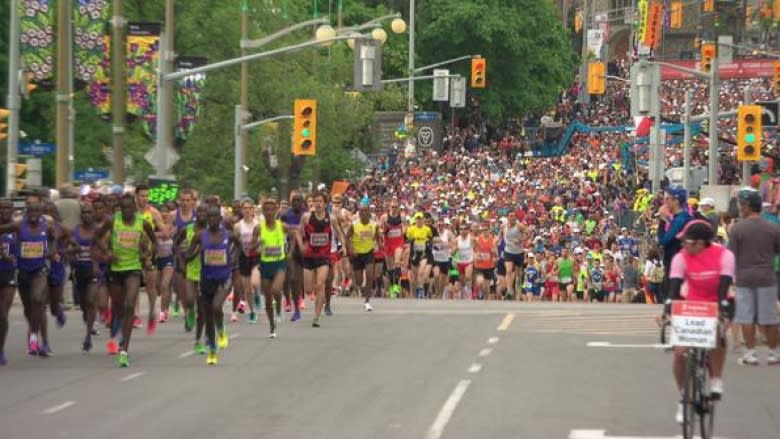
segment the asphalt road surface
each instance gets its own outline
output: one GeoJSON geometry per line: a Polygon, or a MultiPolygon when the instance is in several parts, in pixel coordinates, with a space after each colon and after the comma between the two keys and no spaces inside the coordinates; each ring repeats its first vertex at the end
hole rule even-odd
{"type": "MultiPolygon", "coordinates": [[[[93,353],[80,353],[83,330],[79,313],[71,310],[66,328],[50,330],[55,357],[44,359],[25,355],[25,326],[19,305],[13,307],[6,353],[10,364],[0,369],[0,439],[60,438],[165,439],[231,438],[444,439],[529,438],[533,439],[672,438],[681,432],[673,421],[676,399],[671,373],[671,355],[659,349],[654,306],[635,305],[543,304],[376,300],[374,313],[365,313],[359,300],[334,298],[334,317],[323,317],[321,329],[311,328],[311,305],[298,323],[283,322],[277,339],[268,339],[264,315],[256,326],[244,322],[229,324],[230,346],[220,354],[218,366],[206,366],[204,357],[192,353],[192,337],[184,332],[181,318],[160,325],[153,338],[136,329],[130,351],[131,367],[121,370],[105,352],[105,335],[96,338],[93,353]]],[[[730,355],[725,376],[725,398],[717,408],[716,437],[732,439],[776,439],[780,430],[780,367],[742,367],[730,355]]]]}

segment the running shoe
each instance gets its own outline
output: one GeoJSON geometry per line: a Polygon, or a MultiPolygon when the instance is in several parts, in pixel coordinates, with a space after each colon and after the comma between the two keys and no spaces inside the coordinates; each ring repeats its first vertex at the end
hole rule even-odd
{"type": "Polygon", "coordinates": [[[48,357],[53,356],[53,352],[47,343],[41,343],[43,344],[39,344],[38,351],[38,356],[41,357],[48,357]]]}
{"type": "Polygon", "coordinates": [[[148,319],[148,324],[146,333],[148,336],[152,336],[155,334],[157,325],[157,320],[153,318],[148,319]]]}
{"type": "Polygon", "coordinates": [[[0,366],[4,366],[7,365],[7,361],[6,357],[4,353],[0,351],[0,366]]]}
{"type": "Polygon", "coordinates": [[[39,347],[37,339],[34,335],[29,337],[28,346],[28,354],[31,355],[37,355],[38,353],[39,347]]]}
{"type": "Polygon", "coordinates": [[[174,302],[173,305],[171,312],[171,316],[175,318],[179,316],[180,310],[180,306],[178,302],[174,302]]]}
{"type": "Polygon", "coordinates": [[[106,348],[108,355],[117,355],[119,351],[118,345],[116,341],[112,339],[107,342],[106,348]]]}
{"type": "Polygon", "coordinates": [[[712,378],[710,382],[710,398],[714,400],[720,400],[722,396],[724,391],[724,387],[723,380],[719,378],[712,378]]]}
{"type": "Polygon", "coordinates": [[[220,329],[222,330],[218,330],[217,335],[217,344],[218,348],[223,350],[227,348],[229,345],[229,338],[227,332],[225,328],[220,329]]]}
{"type": "Polygon", "coordinates": [[[373,311],[373,308],[371,304],[367,302],[364,305],[365,311],[369,312],[373,311]]]}
{"type": "Polygon", "coordinates": [[[319,318],[315,318],[312,323],[312,327],[318,328],[320,327],[319,318]]]}
{"type": "Polygon", "coordinates": [[[257,322],[257,314],[253,311],[251,311],[248,320],[248,324],[256,324],[257,322]]]}
{"type": "Polygon", "coordinates": [[[90,334],[93,336],[99,336],[100,334],[99,330],[99,326],[97,322],[94,322],[93,325],[92,329],[90,330],[90,334]]]}
{"type": "Polygon", "coordinates": [[[253,296],[255,308],[261,308],[262,304],[261,299],[261,295],[257,292],[255,292],[253,296]]]}
{"type": "Polygon", "coordinates": [[[142,321],[139,317],[135,317],[133,321],[133,327],[135,328],[139,328],[143,327],[143,325],[142,321]]]}
{"type": "Polygon", "coordinates": [[[291,301],[286,298],[284,298],[283,303],[284,307],[284,311],[288,313],[292,311],[291,301]]]}
{"type": "Polygon", "coordinates": [[[301,317],[300,311],[298,310],[296,310],[290,320],[292,322],[298,321],[301,317]]]}
{"type": "Polygon", "coordinates": [[[124,368],[129,367],[130,364],[128,355],[126,351],[120,351],[117,357],[117,362],[118,366],[124,368]]]}
{"type": "Polygon", "coordinates": [[[199,355],[203,355],[206,354],[206,348],[204,344],[199,341],[194,343],[194,352],[199,355]]]}
{"type": "Polygon", "coordinates": [[[167,316],[165,311],[161,311],[159,314],[159,318],[158,321],[159,323],[163,323],[167,322],[167,316]]]}
{"type": "Polygon", "coordinates": [[[342,288],[345,290],[349,290],[352,284],[352,280],[350,278],[346,278],[342,283],[342,288]]]}
{"type": "Polygon", "coordinates": [[[206,361],[207,365],[217,365],[218,360],[217,357],[217,353],[214,351],[212,351],[208,353],[206,361]]]}
{"type": "Polygon", "coordinates": [[[272,330],[269,335],[268,338],[275,339],[277,336],[276,332],[274,331],[276,330],[272,330]]]}
{"type": "Polygon", "coordinates": [[[275,317],[274,322],[275,320],[276,325],[278,325],[282,323],[282,316],[278,314],[275,317]]]}
{"type": "Polygon", "coordinates": [[[325,314],[328,316],[332,316],[333,314],[332,310],[331,312],[331,307],[328,305],[326,305],[325,308],[325,314]]]}
{"type": "Polygon", "coordinates": [[[241,300],[238,305],[237,308],[238,313],[243,314],[244,314],[247,308],[247,305],[245,301],[243,300],[241,300]]]}
{"type": "Polygon", "coordinates": [[[767,357],[767,364],[770,365],[776,365],[780,364],[780,356],[777,352],[776,350],[774,351],[770,351],[767,357]]]}
{"type": "Polygon", "coordinates": [[[90,352],[92,348],[92,344],[91,337],[87,336],[89,337],[85,337],[84,342],[83,340],[82,350],[85,354],[86,353],[90,352]]]}
{"type": "Polygon", "coordinates": [[[738,359],[738,363],[742,365],[746,365],[755,366],[759,364],[758,360],[753,350],[748,350],[738,359]]]}
{"type": "Polygon", "coordinates": [[[231,322],[235,323],[236,322],[238,321],[238,316],[236,312],[232,312],[231,317],[231,322]]]}
{"type": "Polygon", "coordinates": [[[298,301],[299,307],[297,307],[301,310],[305,310],[306,306],[305,305],[305,300],[302,298],[301,297],[298,301]]]}
{"type": "Polygon", "coordinates": [[[676,414],[675,417],[675,421],[679,424],[683,424],[684,420],[684,404],[681,402],[678,403],[676,414]]]}
{"type": "Polygon", "coordinates": [[[61,309],[58,314],[56,316],[56,324],[58,328],[61,328],[65,326],[67,319],[65,314],[61,309]]]}
{"type": "Polygon", "coordinates": [[[185,331],[187,332],[191,332],[195,325],[196,321],[195,313],[192,309],[188,311],[187,312],[185,318],[185,331]]]}

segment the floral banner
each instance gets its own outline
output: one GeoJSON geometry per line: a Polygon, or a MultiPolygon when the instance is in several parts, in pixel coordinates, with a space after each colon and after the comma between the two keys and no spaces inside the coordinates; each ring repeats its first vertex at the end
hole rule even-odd
{"type": "Polygon", "coordinates": [[[104,60],[104,38],[110,13],[110,6],[108,0],[75,0],[73,11],[73,37],[74,79],[88,83],[92,82],[97,72],[98,68],[104,60]]]}
{"type": "Polygon", "coordinates": [[[20,4],[20,51],[23,63],[26,71],[32,73],[34,80],[40,82],[51,80],[53,76],[54,58],[54,26],[55,22],[54,9],[55,0],[23,0],[20,4]]]}
{"type": "MultiPolygon", "coordinates": [[[[175,132],[175,138],[177,143],[182,143],[187,140],[198,119],[200,112],[200,106],[201,92],[205,82],[206,74],[195,74],[193,75],[184,77],[178,84],[175,96],[176,101],[177,121],[175,132]]],[[[200,57],[177,57],[176,64],[177,71],[181,71],[199,67],[207,64],[207,59],[200,57]]]]}
{"type": "Polygon", "coordinates": [[[146,23],[134,24],[130,23],[127,39],[127,73],[128,79],[127,88],[128,92],[127,113],[146,118],[154,114],[157,80],[157,73],[159,53],[159,45],[160,25],[155,23],[146,23]]]}
{"type": "Polygon", "coordinates": [[[86,88],[90,101],[100,115],[106,115],[111,111],[110,102],[110,79],[109,75],[110,63],[110,38],[107,34],[100,39],[101,60],[95,67],[95,71],[86,88]]]}

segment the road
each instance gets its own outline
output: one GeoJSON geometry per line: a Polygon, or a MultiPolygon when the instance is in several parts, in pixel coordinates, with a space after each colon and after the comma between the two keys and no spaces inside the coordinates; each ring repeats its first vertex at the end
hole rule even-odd
{"type": "MultiPolygon", "coordinates": [[[[676,400],[670,370],[671,356],[652,345],[658,342],[653,317],[658,310],[652,306],[414,301],[376,301],[374,313],[366,313],[357,299],[335,298],[334,316],[325,318],[321,329],[310,328],[311,308],[307,308],[300,323],[283,323],[276,340],[266,338],[267,326],[262,318],[257,326],[240,323],[230,324],[231,343],[216,367],[205,366],[205,358],[191,353],[191,338],[183,332],[181,318],[159,326],[156,336],[148,337],[139,330],[131,347],[132,367],[120,370],[104,352],[105,335],[96,338],[96,349],[90,354],[79,353],[82,331],[78,312],[70,312],[66,328],[52,331],[53,358],[43,359],[24,355],[25,326],[19,305],[13,307],[7,351],[10,364],[0,370],[0,437],[6,439],[52,437],[132,439],[143,438],[314,438],[353,439],[592,438],[673,437],[680,433],[673,421],[676,400]]],[[[780,430],[780,368],[738,366],[731,356],[726,371],[726,396],[717,409],[716,434],[723,439],[775,438],[780,430]]]]}

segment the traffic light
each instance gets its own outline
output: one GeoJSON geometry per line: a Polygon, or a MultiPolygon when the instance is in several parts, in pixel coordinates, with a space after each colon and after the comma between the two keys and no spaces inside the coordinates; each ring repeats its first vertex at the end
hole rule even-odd
{"type": "Polygon", "coordinates": [[[740,105],[738,109],[738,117],[737,122],[738,126],[737,159],[740,161],[756,161],[760,160],[761,154],[762,132],[762,121],[761,123],[762,107],[759,105],[740,105]]]}
{"type": "Polygon", "coordinates": [[[773,87],[774,93],[776,96],[780,96],[780,61],[775,61],[774,63],[773,78],[773,87]]]}
{"type": "Polygon", "coordinates": [[[294,103],[294,127],[292,151],[294,156],[309,155],[316,155],[316,135],[317,101],[310,99],[296,99],[294,103]]]}
{"type": "Polygon", "coordinates": [[[482,89],[486,88],[486,59],[482,58],[472,58],[471,63],[471,87],[477,89],[477,88],[482,89]]]}
{"type": "Polygon", "coordinates": [[[588,67],[587,90],[589,94],[594,94],[601,95],[605,94],[606,85],[605,66],[604,62],[588,62],[588,67]]]}
{"type": "Polygon", "coordinates": [[[683,17],[683,8],[682,1],[673,1],[671,4],[671,13],[670,22],[671,28],[675,29],[679,29],[682,27],[683,17]]]}
{"type": "Polygon", "coordinates": [[[7,125],[4,121],[10,115],[10,110],[4,108],[0,108],[0,141],[3,141],[7,139],[8,135],[6,131],[7,129],[7,125]]]}
{"type": "Polygon", "coordinates": [[[712,61],[716,55],[716,45],[712,43],[703,43],[701,46],[700,70],[705,73],[710,73],[712,66],[712,61]]]}
{"type": "Polygon", "coordinates": [[[715,9],[715,1],[713,0],[704,0],[702,8],[703,12],[713,12],[715,9]]]}
{"type": "Polygon", "coordinates": [[[15,178],[16,176],[15,185],[15,190],[19,191],[24,189],[26,185],[26,181],[25,174],[27,170],[27,165],[18,163],[15,166],[15,178]]]}

